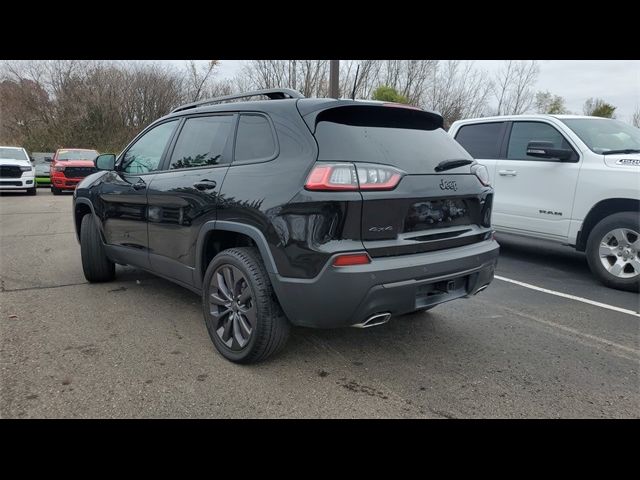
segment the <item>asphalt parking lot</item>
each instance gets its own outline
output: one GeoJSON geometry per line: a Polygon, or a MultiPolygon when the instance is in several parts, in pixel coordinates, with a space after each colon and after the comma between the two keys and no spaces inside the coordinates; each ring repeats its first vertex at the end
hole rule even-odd
{"type": "Polygon", "coordinates": [[[0,278],[1,374],[0,417],[91,418],[169,417],[174,418],[300,417],[305,418],[443,418],[478,417],[501,418],[640,418],[640,336],[639,295],[605,288],[590,276],[583,255],[563,247],[499,236],[502,247],[497,276],[491,286],[476,297],[440,305],[430,312],[396,318],[384,326],[367,329],[318,330],[296,329],[283,353],[260,365],[242,366],[229,363],[216,353],[203,324],[199,297],[176,285],[132,268],[117,267],[117,279],[113,283],[89,285],[84,278],[71,215],[71,195],[53,196],[44,188],[34,197],[12,194],[0,195],[0,278]],[[513,280],[570,296],[532,289],[513,280]],[[605,305],[596,305],[575,297],[605,305]]]}

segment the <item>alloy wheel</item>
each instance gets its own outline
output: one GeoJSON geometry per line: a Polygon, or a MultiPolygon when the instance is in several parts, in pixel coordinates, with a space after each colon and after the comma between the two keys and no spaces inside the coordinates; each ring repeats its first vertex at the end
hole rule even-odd
{"type": "Polygon", "coordinates": [[[598,251],[600,260],[605,269],[611,274],[619,278],[633,278],[640,275],[640,235],[636,231],[626,228],[618,228],[607,233],[601,240],[598,251]]]}
{"type": "Polygon", "coordinates": [[[215,270],[211,280],[209,300],[210,314],[213,319],[216,333],[222,342],[231,350],[238,351],[245,347],[249,341],[257,323],[257,312],[252,290],[246,278],[239,268],[225,263],[215,270]]]}

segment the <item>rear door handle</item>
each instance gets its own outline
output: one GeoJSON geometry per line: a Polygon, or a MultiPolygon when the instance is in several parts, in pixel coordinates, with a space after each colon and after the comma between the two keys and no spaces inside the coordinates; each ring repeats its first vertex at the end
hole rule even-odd
{"type": "Polygon", "coordinates": [[[499,175],[504,176],[517,176],[517,171],[513,170],[499,170],[499,175]]]}
{"type": "Polygon", "coordinates": [[[205,179],[204,179],[192,185],[196,188],[196,189],[202,191],[215,189],[217,185],[216,181],[205,179]]]}

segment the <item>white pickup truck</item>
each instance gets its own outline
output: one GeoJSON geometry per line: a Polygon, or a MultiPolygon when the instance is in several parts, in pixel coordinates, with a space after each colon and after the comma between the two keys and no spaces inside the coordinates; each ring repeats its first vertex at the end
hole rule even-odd
{"type": "Polygon", "coordinates": [[[0,191],[26,190],[27,194],[32,195],[37,195],[37,188],[35,176],[35,168],[31,159],[23,147],[0,146],[0,191]]]}
{"type": "Polygon", "coordinates": [[[604,284],[619,289],[638,291],[640,284],[640,129],[620,121],[605,118],[569,115],[515,115],[462,120],[453,123],[449,132],[478,162],[486,166],[495,192],[492,223],[497,231],[550,240],[575,247],[579,251],[584,251],[591,270],[604,284]]]}

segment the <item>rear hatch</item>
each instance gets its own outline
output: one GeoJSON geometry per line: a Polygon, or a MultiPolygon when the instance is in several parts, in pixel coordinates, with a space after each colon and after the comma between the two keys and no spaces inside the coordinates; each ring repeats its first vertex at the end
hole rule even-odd
{"type": "Polygon", "coordinates": [[[352,103],[316,112],[310,125],[319,146],[318,162],[349,163],[354,165],[359,179],[363,205],[360,229],[363,244],[371,257],[409,254],[456,247],[485,240],[490,237],[491,188],[484,186],[468,164],[437,173],[436,166],[449,160],[473,160],[471,156],[442,129],[442,119],[439,115],[420,110],[382,104],[361,104],[352,103]],[[385,176],[384,168],[377,173],[375,166],[386,166],[399,171],[399,181],[392,189],[380,190],[373,184],[369,190],[362,187],[363,177],[385,176]]]}

